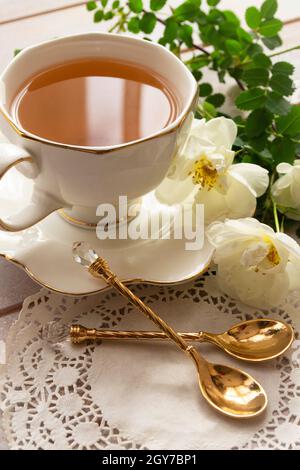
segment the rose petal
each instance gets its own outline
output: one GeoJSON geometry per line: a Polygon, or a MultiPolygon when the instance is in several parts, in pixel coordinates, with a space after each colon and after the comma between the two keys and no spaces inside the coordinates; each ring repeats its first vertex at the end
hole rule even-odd
{"type": "Polygon", "coordinates": [[[297,258],[292,258],[290,262],[287,265],[286,271],[289,277],[289,287],[291,291],[296,290],[300,290],[300,260],[297,258]]]}
{"type": "Polygon", "coordinates": [[[220,117],[208,121],[205,127],[206,137],[218,147],[224,147],[230,150],[236,138],[237,134],[237,127],[234,121],[230,119],[224,117],[220,117]]]}
{"type": "Polygon", "coordinates": [[[286,272],[274,275],[265,275],[237,266],[222,266],[218,265],[218,283],[221,289],[230,296],[238,299],[244,303],[259,308],[270,308],[282,302],[288,293],[290,283],[289,282],[289,278],[286,272]]]}
{"type": "Polygon", "coordinates": [[[249,217],[253,215],[256,209],[257,200],[255,196],[249,187],[242,182],[238,181],[234,176],[233,178],[231,174],[228,177],[228,190],[226,195],[226,199],[228,208],[227,215],[228,218],[234,218],[249,217]]]}
{"type": "Polygon", "coordinates": [[[277,164],[276,171],[280,174],[284,174],[288,173],[292,170],[293,166],[291,164],[284,162],[277,164]]]}
{"type": "Polygon", "coordinates": [[[291,195],[294,205],[291,207],[295,207],[300,208],[300,166],[295,166],[293,169],[292,175],[291,190],[291,195]]]}
{"type": "Polygon", "coordinates": [[[181,181],[165,178],[155,191],[155,195],[160,203],[169,205],[181,203],[187,198],[191,196],[197,189],[190,178],[181,181]]]}
{"type": "Polygon", "coordinates": [[[240,163],[238,164],[233,164],[229,170],[231,175],[234,176],[242,182],[246,182],[254,193],[257,198],[264,194],[269,184],[269,178],[267,170],[255,164],[247,163],[240,163]]]}
{"type": "Polygon", "coordinates": [[[300,258],[300,247],[298,243],[291,237],[284,233],[277,233],[276,235],[276,239],[278,239],[284,246],[287,250],[295,256],[300,258]]]}
{"type": "Polygon", "coordinates": [[[219,219],[224,219],[227,215],[227,205],[225,196],[216,190],[214,188],[208,191],[205,187],[197,193],[195,200],[195,204],[204,204],[204,211],[205,223],[208,224],[213,221],[219,219]]]}

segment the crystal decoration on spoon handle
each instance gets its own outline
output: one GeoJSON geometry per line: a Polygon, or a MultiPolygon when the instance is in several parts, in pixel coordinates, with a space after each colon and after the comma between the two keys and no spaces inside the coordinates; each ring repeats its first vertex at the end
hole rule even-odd
{"type": "Polygon", "coordinates": [[[102,258],[92,249],[88,243],[82,242],[75,242],[73,246],[73,253],[75,261],[79,262],[82,266],[86,267],[91,275],[103,279],[109,285],[113,286],[121,295],[125,297],[141,311],[145,315],[159,327],[169,338],[175,342],[180,349],[189,354],[191,354],[191,346],[182,339],[173,328],[172,328],[162,319],[148,306],[140,299],[128,288],[125,286],[111,270],[106,260],[102,258]]]}

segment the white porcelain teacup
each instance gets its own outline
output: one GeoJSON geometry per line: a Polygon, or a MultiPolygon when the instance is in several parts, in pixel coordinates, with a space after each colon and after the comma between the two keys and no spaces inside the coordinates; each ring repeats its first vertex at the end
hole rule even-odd
{"type": "Polygon", "coordinates": [[[156,188],[165,177],[178,143],[184,123],[195,107],[197,96],[197,85],[192,75],[180,60],[162,46],[143,40],[125,36],[99,33],[90,33],[65,37],[36,45],[21,52],[6,69],[0,78],[0,129],[12,144],[0,144],[0,178],[11,168],[18,165],[18,169],[25,175],[34,179],[34,188],[31,203],[17,214],[4,221],[0,218],[0,228],[9,231],[19,231],[34,225],[52,212],[61,209],[68,220],[83,226],[93,225],[96,219],[96,207],[102,203],[116,204],[120,195],[126,195],[129,201],[133,201],[156,188]],[[107,147],[82,147],[52,142],[28,132],[21,128],[10,112],[10,104],[24,82],[33,75],[54,65],[73,60],[92,56],[126,60],[149,68],[163,77],[170,83],[181,104],[181,109],[175,120],[157,133],[133,142],[107,147]]]}

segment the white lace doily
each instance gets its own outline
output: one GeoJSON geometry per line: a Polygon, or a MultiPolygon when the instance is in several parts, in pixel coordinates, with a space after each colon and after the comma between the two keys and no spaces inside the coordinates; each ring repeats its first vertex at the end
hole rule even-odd
{"type": "MultiPolygon", "coordinates": [[[[54,320],[64,323],[74,322],[101,328],[132,329],[156,329],[153,325],[116,293],[110,290],[98,296],[78,299],[63,297],[43,289],[39,293],[26,300],[19,319],[11,329],[6,343],[7,362],[0,371],[1,407],[3,411],[3,425],[10,447],[14,449],[205,449],[257,448],[270,449],[289,449],[300,448],[300,341],[296,340],[288,353],[276,360],[255,365],[230,358],[210,345],[201,345],[201,351],[208,359],[238,366],[253,375],[265,388],[269,397],[268,412],[254,420],[236,421],[215,413],[200,396],[194,366],[185,355],[168,342],[140,342],[91,344],[77,347],[66,342],[54,349],[40,336],[44,324],[54,320]]],[[[209,273],[194,282],[175,287],[135,286],[134,291],[179,330],[196,331],[202,329],[214,332],[221,331],[242,320],[262,316],[280,318],[292,324],[296,331],[300,331],[300,295],[294,294],[287,299],[286,304],[267,313],[257,313],[254,309],[232,301],[217,290],[214,274],[209,273]]]]}

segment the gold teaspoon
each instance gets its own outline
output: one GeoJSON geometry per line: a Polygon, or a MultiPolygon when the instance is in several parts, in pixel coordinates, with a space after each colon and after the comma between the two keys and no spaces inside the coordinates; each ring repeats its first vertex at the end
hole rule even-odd
{"type": "Polygon", "coordinates": [[[191,346],[180,336],[163,320],[128,288],[124,285],[110,269],[107,262],[102,258],[87,244],[83,242],[76,242],[73,247],[74,260],[87,267],[91,275],[102,279],[109,285],[113,286],[119,293],[125,297],[160,328],[177,346],[192,358],[197,369],[199,382],[199,386],[203,396],[212,407],[226,415],[236,418],[247,418],[256,416],[263,412],[267,405],[267,397],[263,387],[249,375],[242,371],[232,367],[216,364],[209,363],[195,348],[191,346]]]}
{"type": "MultiPolygon", "coordinates": [[[[255,319],[236,324],[227,331],[221,334],[214,334],[201,331],[196,333],[176,333],[183,339],[187,341],[205,342],[209,342],[216,345],[229,354],[242,360],[253,362],[259,362],[275,358],[284,353],[290,346],[294,338],[294,332],[290,325],[278,320],[268,319],[255,319]]],[[[77,344],[89,340],[103,339],[104,340],[165,340],[169,338],[164,332],[148,331],[127,331],[105,330],[89,329],[81,325],[72,325],[70,328],[70,337],[72,342],[77,344]]]]}

